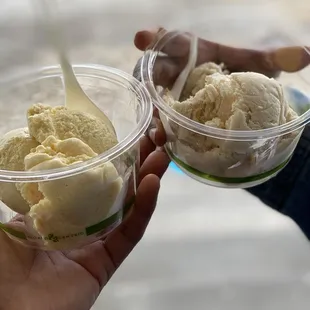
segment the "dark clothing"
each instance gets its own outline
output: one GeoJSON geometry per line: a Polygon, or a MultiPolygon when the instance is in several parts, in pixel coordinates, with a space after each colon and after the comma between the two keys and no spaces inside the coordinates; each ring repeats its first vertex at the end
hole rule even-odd
{"type": "Polygon", "coordinates": [[[250,193],[256,196],[267,205],[275,209],[292,218],[298,225],[310,240],[310,126],[307,126],[304,131],[290,163],[274,178],[264,184],[248,189],[250,193]]]}

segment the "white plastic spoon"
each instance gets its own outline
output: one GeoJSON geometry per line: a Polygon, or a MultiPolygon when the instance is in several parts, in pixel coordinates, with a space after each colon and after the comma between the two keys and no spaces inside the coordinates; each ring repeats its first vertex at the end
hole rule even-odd
{"type": "Polygon", "coordinates": [[[76,110],[87,113],[91,114],[103,120],[106,125],[115,133],[115,129],[113,125],[109,119],[102,110],[97,107],[85,93],[81,87],[75,75],[72,67],[68,59],[64,45],[62,41],[61,30],[58,26],[57,21],[51,17],[56,16],[57,12],[53,12],[56,8],[56,4],[54,0],[39,0],[46,20],[48,33],[55,48],[58,54],[63,75],[65,88],[66,100],[65,104],[68,109],[72,110],[76,110]]]}
{"type": "Polygon", "coordinates": [[[189,52],[188,61],[185,67],[180,74],[176,80],[171,90],[171,95],[172,95],[174,99],[179,100],[183,89],[190,73],[195,67],[196,65],[198,54],[198,37],[194,35],[191,39],[189,52]]]}
{"type": "MultiPolygon", "coordinates": [[[[175,100],[179,100],[184,87],[188,77],[190,73],[196,66],[198,54],[198,37],[194,35],[191,39],[189,53],[188,57],[188,61],[185,67],[180,74],[176,80],[170,92],[172,96],[175,100]]],[[[166,116],[160,115],[160,118],[164,126],[166,132],[167,140],[168,141],[173,141],[176,139],[175,135],[172,130],[166,116]]],[[[162,93],[163,95],[164,91],[163,89],[162,93]]]]}

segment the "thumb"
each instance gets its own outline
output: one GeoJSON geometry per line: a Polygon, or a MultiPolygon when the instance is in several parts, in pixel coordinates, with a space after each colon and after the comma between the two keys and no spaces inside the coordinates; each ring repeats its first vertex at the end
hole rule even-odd
{"type": "Polygon", "coordinates": [[[143,236],[147,226],[154,211],[160,186],[160,181],[157,176],[152,174],[146,176],[141,182],[138,188],[134,207],[128,218],[110,234],[106,237],[105,241],[99,241],[80,249],[66,253],[67,257],[73,260],[82,266],[92,274],[94,278],[98,280],[101,288],[103,287],[121,264],[130,253],[143,236]]]}

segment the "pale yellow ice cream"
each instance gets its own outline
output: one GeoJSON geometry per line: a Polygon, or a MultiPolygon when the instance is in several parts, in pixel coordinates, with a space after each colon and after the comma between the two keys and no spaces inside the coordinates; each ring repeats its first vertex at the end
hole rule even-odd
{"type": "Polygon", "coordinates": [[[117,139],[115,135],[102,120],[92,115],[78,111],[68,110],[66,107],[62,106],[53,107],[40,104],[34,104],[28,111],[28,126],[30,135],[36,139],[40,143],[50,136],[54,136],[58,139],[62,140],[73,137],[78,138],[91,147],[93,151],[99,154],[104,152],[111,148],[117,144],[117,139]]]}
{"type": "MultiPolygon", "coordinates": [[[[123,186],[123,181],[113,164],[109,162],[90,170],[67,178],[37,183],[0,183],[0,199],[11,209],[26,216],[25,221],[34,235],[43,239],[46,247],[59,248],[73,241],[65,236],[83,232],[88,227],[104,220],[113,206],[123,186]],[[49,234],[60,238],[56,244],[48,239],[49,234]]],[[[0,169],[4,170],[25,171],[40,171],[66,167],[86,161],[109,149],[117,144],[117,138],[102,121],[94,116],[60,107],[54,108],[40,104],[35,104],[28,111],[28,121],[29,133],[27,128],[13,131],[5,135],[0,141],[0,169]]]]}
{"type": "Polygon", "coordinates": [[[205,78],[210,75],[217,73],[224,74],[228,74],[228,72],[225,68],[223,64],[219,65],[212,62],[208,62],[201,65],[195,68],[190,74],[187,80],[181,95],[181,101],[183,101],[196,94],[197,92],[205,87],[205,78]]]}
{"type": "MultiPolygon", "coordinates": [[[[28,214],[33,222],[34,229],[43,237],[52,234],[59,236],[80,232],[87,227],[95,224],[106,217],[114,203],[121,189],[123,182],[116,169],[112,163],[107,163],[101,166],[83,173],[67,178],[47,182],[35,183],[24,183],[17,186],[22,196],[31,208],[28,214]]],[[[70,138],[63,140],[59,140],[50,135],[45,141],[32,152],[25,157],[25,167],[27,171],[39,171],[65,167],[91,159],[97,155],[90,147],[79,139],[75,138],[70,138]]]]}
{"type": "MultiPolygon", "coordinates": [[[[189,76],[183,91],[180,101],[174,100],[168,90],[164,94],[164,99],[174,110],[190,119],[208,126],[229,130],[239,130],[250,131],[270,128],[282,125],[295,119],[299,116],[289,105],[284,94],[282,85],[277,81],[259,73],[245,72],[227,74],[223,68],[213,63],[208,63],[195,68],[189,76]]],[[[238,142],[204,136],[188,130],[171,122],[170,126],[176,137],[175,150],[186,163],[205,173],[230,177],[241,177],[247,174],[258,174],[271,167],[258,166],[258,162],[264,163],[269,153],[283,151],[283,146],[288,144],[296,138],[296,134],[283,137],[271,144],[277,149],[273,151],[268,143],[259,147],[257,141],[249,142],[238,142]]]]}
{"type": "MultiPolygon", "coordinates": [[[[0,169],[2,170],[21,171],[25,170],[24,159],[30,152],[34,148],[40,144],[33,138],[29,134],[27,128],[22,128],[20,129],[12,130],[3,136],[0,140],[0,169]]],[[[28,204],[23,200],[19,192],[16,188],[15,183],[6,183],[2,182],[0,185],[0,197],[1,201],[10,207],[14,211],[20,214],[24,214],[28,212],[30,208],[28,204]]]]}

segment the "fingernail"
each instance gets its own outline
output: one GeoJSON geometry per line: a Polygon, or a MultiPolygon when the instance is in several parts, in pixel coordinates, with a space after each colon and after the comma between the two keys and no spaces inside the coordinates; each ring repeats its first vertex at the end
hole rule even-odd
{"type": "Polygon", "coordinates": [[[156,134],[156,128],[154,128],[149,131],[149,136],[153,143],[156,144],[155,142],[156,134]]]}

